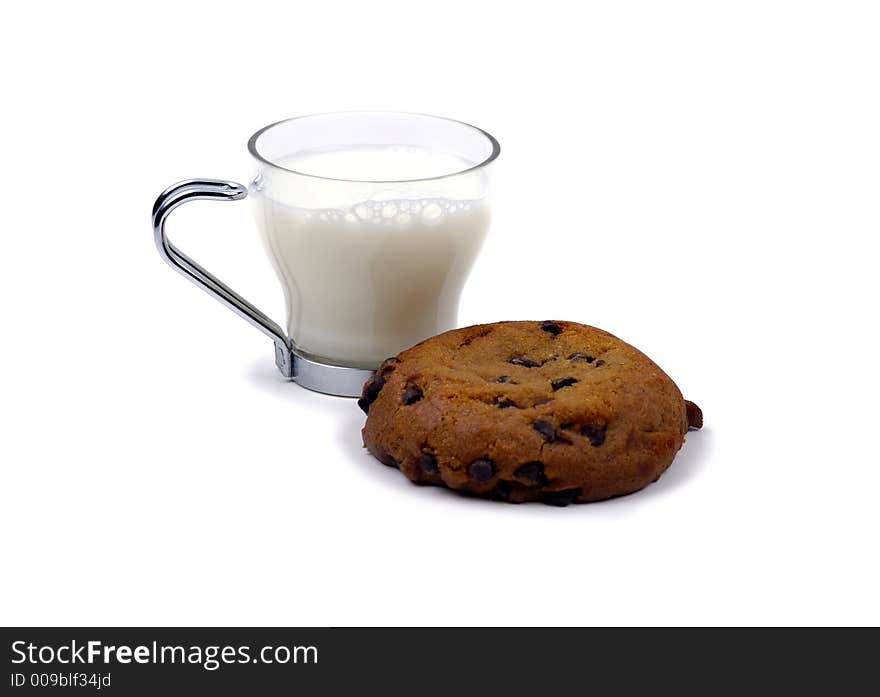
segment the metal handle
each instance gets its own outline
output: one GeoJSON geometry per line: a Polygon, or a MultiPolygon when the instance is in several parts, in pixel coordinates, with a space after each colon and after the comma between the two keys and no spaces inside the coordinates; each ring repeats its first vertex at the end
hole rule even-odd
{"type": "Polygon", "coordinates": [[[247,195],[247,187],[235,182],[213,179],[190,179],[172,185],[157,198],[152,211],[152,220],[156,245],[160,254],[166,262],[194,283],[212,295],[274,341],[276,364],[283,375],[288,378],[294,378],[294,369],[291,342],[281,327],[261,311],[171,244],[165,233],[165,222],[171,212],[184,203],[194,200],[210,200],[231,201],[244,199],[247,195]]]}

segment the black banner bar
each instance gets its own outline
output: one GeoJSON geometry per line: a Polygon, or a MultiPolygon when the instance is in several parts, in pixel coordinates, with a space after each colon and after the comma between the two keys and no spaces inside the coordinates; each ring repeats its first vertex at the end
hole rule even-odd
{"type": "Polygon", "coordinates": [[[1,630],[6,658],[3,693],[12,695],[39,692],[61,695],[288,694],[337,694],[379,690],[434,692],[442,687],[466,695],[489,689],[489,694],[531,692],[537,695],[563,689],[586,691],[601,688],[627,693],[632,689],[693,689],[709,695],[721,689],[780,690],[787,694],[799,683],[812,691],[826,687],[832,694],[864,689],[879,646],[877,630],[715,629],[489,629],[422,628],[412,629],[300,628],[23,628],[1,630]]]}

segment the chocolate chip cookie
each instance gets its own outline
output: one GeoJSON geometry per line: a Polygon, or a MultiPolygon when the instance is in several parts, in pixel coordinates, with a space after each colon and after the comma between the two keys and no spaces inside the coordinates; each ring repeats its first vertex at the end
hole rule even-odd
{"type": "Polygon", "coordinates": [[[686,402],[674,382],[643,353],[605,331],[569,321],[519,321],[477,325],[439,334],[385,361],[364,387],[359,404],[368,416],[363,432],[364,445],[381,463],[398,468],[412,480],[513,502],[538,500],[554,505],[600,500],[637,491],[660,477],[682,445],[689,426],[700,428],[703,415],[695,404],[686,402]]]}

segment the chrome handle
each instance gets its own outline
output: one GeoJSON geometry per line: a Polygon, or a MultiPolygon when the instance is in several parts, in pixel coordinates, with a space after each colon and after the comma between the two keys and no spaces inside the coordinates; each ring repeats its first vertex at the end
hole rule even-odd
{"type": "Polygon", "coordinates": [[[232,201],[244,199],[247,195],[247,187],[235,182],[213,179],[190,179],[172,185],[157,198],[152,211],[152,221],[155,240],[159,253],[166,262],[198,286],[206,291],[273,340],[275,347],[276,364],[283,375],[288,378],[294,378],[294,364],[291,342],[281,327],[261,311],[171,244],[165,233],[165,222],[171,212],[184,203],[194,200],[209,200],[232,201]]]}

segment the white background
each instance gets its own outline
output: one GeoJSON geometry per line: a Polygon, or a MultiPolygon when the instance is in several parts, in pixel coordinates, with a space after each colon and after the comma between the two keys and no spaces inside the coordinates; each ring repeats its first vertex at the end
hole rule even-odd
{"type": "MultiPolygon", "coordinates": [[[[3,73],[1,290],[3,299],[0,524],[0,621],[4,624],[182,625],[497,624],[878,624],[878,500],[877,235],[880,222],[880,23],[875,4],[850,2],[596,3],[240,2],[14,3],[0,22],[3,73]],[[562,509],[485,502],[414,485],[361,450],[362,415],[353,401],[319,396],[282,381],[275,373],[271,342],[162,264],[153,246],[148,212],[159,191],[178,179],[201,176],[247,180],[254,173],[244,143],[253,130],[286,116],[343,109],[395,109],[447,115],[483,126],[500,139],[491,235],[462,298],[460,324],[507,319],[569,319],[601,326],[646,351],[702,406],[707,419],[660,482],[631,497],[562,509]]],[[[258,242],[247,204],[198,204],[177,212],[168,227],[175,242],[275,318],[283,317],[282,295],[258,242]]]]}

